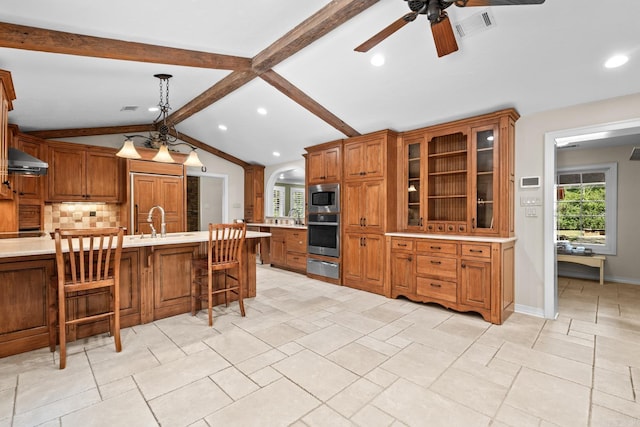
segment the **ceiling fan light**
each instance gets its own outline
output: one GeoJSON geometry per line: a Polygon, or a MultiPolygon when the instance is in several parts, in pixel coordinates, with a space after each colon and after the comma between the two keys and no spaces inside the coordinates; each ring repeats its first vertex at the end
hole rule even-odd
{"type": "Polygon", "coordinates": [[[168,163],[175,163],[175,161],[171,155],[170,154],[166,145],[162,145],[159,150],[157,154],[154,156],[152,160],[157,162],[168,163]]]}
{"type": "Polygon", "coordinates": [[[202,167],[204,166],[202,162],[200,160],[195,150],[192,150],[187,158],[183,164],[184,165],[190,167],[202,167]]]}
{"type": "Polygon", "coordinates": [[[130,139],[126,139],[123,144],[121,148],[116,154],[116,156],[124,158],[135,159],[140,159],[141,155],[137,151],[132,140],[130,139]]]}

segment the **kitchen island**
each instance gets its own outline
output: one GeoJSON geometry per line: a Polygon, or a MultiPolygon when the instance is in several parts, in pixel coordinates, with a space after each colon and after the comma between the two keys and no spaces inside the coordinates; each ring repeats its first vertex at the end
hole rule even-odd
{"type": "MultiPolygon", "coordinates": [[[[191,310],[191,262],[193,258],[205,255],[208,231],[195,232],[169,233],[164,237],[124,236],[120,275],[121,327],[127,327],[187,312],[191,310]]],[[[56,319],[50,319],[48,313],[49,304],[55,304],[55,294],[51,285],[55,272],[55,242],[48,236],[0,240],[0,339],[0,357],[6,356],[48,346],[48,333],[50,325],[56,319]]],[[[259,239],[270,237],[269,233],[248,231],[243,252],[246,283],[244,296],[249,298],[256,296],[256,247],[259,239]]],[[[96,295],[78,299],[70,303],[69,310],[72,317],[74,313],[91,314],[102,312],[107,303],[105,295],[96,295]]],[[[72,326],[67,334],[69,341],[109,331],[107,321],[103,321],[72,326]]]]}

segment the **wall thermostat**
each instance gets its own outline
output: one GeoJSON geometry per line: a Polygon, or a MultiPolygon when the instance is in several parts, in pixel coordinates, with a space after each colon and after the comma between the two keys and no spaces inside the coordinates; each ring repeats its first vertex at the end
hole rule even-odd
{"type": "Polygon", "coordinates": [[[520,183],[520,187],[523,188],[536,188],[540,187],[540,176],[532,176],[528,177],[521,177],[520,183]]]}

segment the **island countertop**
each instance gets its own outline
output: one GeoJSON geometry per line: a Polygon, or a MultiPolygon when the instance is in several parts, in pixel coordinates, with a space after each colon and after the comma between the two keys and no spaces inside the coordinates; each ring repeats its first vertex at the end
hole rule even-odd
{"type": "MultiPolygon", "coordinates": [[[[47,234],[46,236],[17,238],[4,239],[0,240],[0,258],[40,255],[55,254],[55,244],[53,239],[47,234]]],[[[123,243],[123,248],[167,245],[204,242],[208,240],[209,231],[195,231],[193,232],[187,232],[167,233],[166,237],[161,237],[151,238],[148,234],[143,237],[139,235],[125,235],[123,243]]],[[[264,232],[247,231],[246,239],[256,239],[268,237],[272,234],[264,232]]]]}

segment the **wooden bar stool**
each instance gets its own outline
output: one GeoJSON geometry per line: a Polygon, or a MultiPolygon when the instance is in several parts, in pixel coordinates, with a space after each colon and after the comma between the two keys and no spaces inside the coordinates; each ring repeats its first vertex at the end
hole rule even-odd
{"type": "Polygon", "coordinates": [[[75,229],[64,230],[56,229],[54,233],[56,256],[57,278],[52,284],[54,291],[51,296],[49,338],[51,351],[55,351],[57,333],[60,346],[60,370],[66,367],[66,333],[68,325],[94,321],[104,318],[109,318],[109,330],[115,341],[116,352],[121,352],[120,327],[120,301],[119,296],[120,274],[120,263],[124,233],[121,227],[107,228],[75,229]],[[68,314],[66,309],[75,306],[72,301],[94,296],[108,293],[109,307],[106,312],[79,317],[78,310],[70,310],[68,314]],[[57,300],[57,328],[55,323],[56,314],[56,298],[57,300]]]}
{"type": "Polygon", "coordinates": [[[243,258],[242,254],[246,235],[246,227],[244,223],[235,223],[233,224],[209,224],[209,239],[207,243],[207,258],[195,259],[192,264],[192,315],[195,315],[199,306],[198,301],[206,298],[208,302],[208,309],[209,327],[213,324],[212,308],[214,296],[224,293],[224,300],[227,307],[229,302],[229,294],[237,294],[241,315],[246,316],[243,301],[243,288],[245,280],[243,258]],[[207,292],[203,293],[205,278],[207,285],[207,292]],[[230,285],[226,279],[231,279],[235,284],[230,285]]]}

